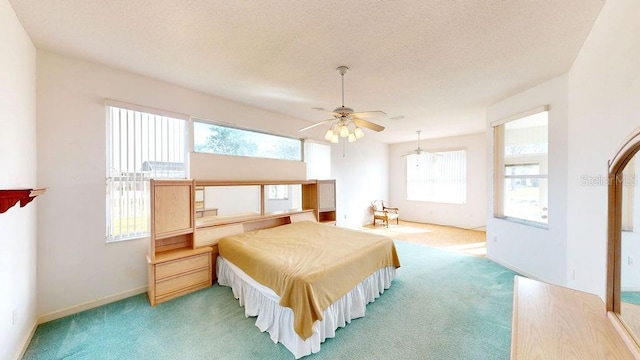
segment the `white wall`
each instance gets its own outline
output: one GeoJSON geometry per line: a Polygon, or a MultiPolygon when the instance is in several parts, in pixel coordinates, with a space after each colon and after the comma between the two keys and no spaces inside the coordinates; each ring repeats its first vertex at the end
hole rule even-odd
{"type": "Polygon", "coordinates": [[[603,8],[569,73],[569,101],[570,105],[568,130],[571,135],[568,150],[568,161],[567,277],[569,286],[600,295],[604,299],[606,279],[607,186],[583,186],[581,179],[585,176],[607,176],[607,162],[632,130],[640,125],[640,39],[640,3],[636,0],[610,0],[605,3],[603,8]],[[575,270],[575,279],[571,276],[575,270]]]}
{"type": "Polygon", "coordinates": [[[343,149],[342,141],[338,144],[332,144],[331,174],[336,180],[336,191],[337,225],[348,227],[357,228],[372,221],[371,202],[376,199],[388,200],[388,180],[389,176],[388,167],[389,154],[388,145],[369,140],[365,137],[353,143],[347,143],[343,149]]]}
{"type": "Polygon", "coordinates": [[[38,50],[37,55],[37,69],[38,183],[50,189],[40,202],[38,258],[38,314],[50,319],[78,310],[77,306],[86,302],[115,300],[144,290],[147,282],[146,260],[147,240],[143,239],[109,244],[105,244],[105,98],[192,115],[204,119],[216,120],[289,136],[299,136],[297,129],[307,124],[297,119],[223,99],[104,66],[38,50]]]}
{"type": "Polygon", "coordinates": [[[487,203],[487,257],[520,272],[555,284],[564,285],[566,281],[567,191],[567,141],[570,141],[567,130],[568,102],[567,98],[568,82],[567,75],[563,75],[533,88],[503,100],[489,107],[487,111],[487,174],[487,194],[493,194],[493,130],[489,123],[541,106],[549,104],[549,156],[549,218],[548,229],[543,229],[493,217],[493,195],[489,196],[487,203]]]}
{"type": "MultiPolygon", "coordinates": [[[[37,187],[36,172],[36,50],[8,2],[3,0],[0,3],[0,189],[30,188],[37,187]]],[[[36,324],[36,218],[38,199],[22,208],[18,204],[0,215],[0,289],[2,289],[0,297],[0,359],[17,359],[36,324]]]]}
{"type": "Polygon", "coordinates": [[[390,174],[389,202],[384,205],[400,208],[401,220],[456,226],[464,228],[480,228],[486,225],[486,137],[484,133],[435,139],[421,140],[420,148],[430,151],[441,151],[463,149],[467,149],[467,204],[450,204],[414,201],[407,201],[406,172],[407,158],[401,156],[417,148],[417,141],[390,145],[389,175],[390,174]]]}

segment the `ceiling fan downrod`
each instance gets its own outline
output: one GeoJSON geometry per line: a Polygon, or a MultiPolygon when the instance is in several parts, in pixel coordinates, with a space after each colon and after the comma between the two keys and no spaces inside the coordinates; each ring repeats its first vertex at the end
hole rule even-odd
{"type": "Polygon", "coordinates": [[[342,106],[340,107],[344,108],[344,76],[347,72],[350,69],[346,66],[340,66],[336,69],[341,76],[342,88],[342,106]]]}

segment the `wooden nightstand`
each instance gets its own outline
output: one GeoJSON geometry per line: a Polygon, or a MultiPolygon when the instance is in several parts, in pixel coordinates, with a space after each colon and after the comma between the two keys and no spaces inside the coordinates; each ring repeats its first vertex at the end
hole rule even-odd
{"type": "Polygon", "coordinates": [[[213,248],[209,246],[195,247],[194,238],[195,227],[194,196],[194,180],[155,180],[151,179],[151,238],[148,256],[148,295],[151,306],[212,285],[214,276],[212,252],[213,248]]]}

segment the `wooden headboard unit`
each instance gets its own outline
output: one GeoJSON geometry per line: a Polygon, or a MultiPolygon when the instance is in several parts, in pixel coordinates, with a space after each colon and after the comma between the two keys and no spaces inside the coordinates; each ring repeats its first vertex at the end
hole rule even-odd
{"type": "MultiPolygon", "coordinates": [[[[194,247],[213,246],[215,252],[215,247],[221,238],[250,231],[271,228],[300,221],[320,221],[324,220],[326,209],[320,209],[321,202],[317,199],[322,195],[331,197],[333,206],[335,206],[335,180],[279,180],[243,181],[195,180],[195,187],[203,189],[204,207],[209,207],[214,215],[197,217],[195,221],[194,247]],[[299,197],[300,204],[290,203],[295,208],[286,210],[279,210],[275,209],[267,210],[265,205],[269,187],[274,185],[300,185],[299,197]],[[214,201],[208,204],[207,198],[210,187],[217,188],[225,188],[222,192],[211,189],[211,193],[219,199],[225,199],[233,203],[224,210],[216,208],[220,206],[214,201]],[[331,182],[331,194],[324,194],[320,192],[321,188],[327,182],[331,182]],[[242,206],[236,207],[239,203],[251,205],[246,208],[242,206]],[[228,208],[234,208],[236,212],[229,212],[228,208]],[[249,194],[256,198],[245,198],[249,194]]],[[[329,209],[333,215],[330,220],[335,221],[335,207],[329,209]]],[[[289,194],[295,199],[297,195],[289,194]]]]}
{"type": "Polygon", "coordinates": [[[256,230],[271,228],[300,221],[317,221],[313,210],[303,210],[299,212],[271,215],[264,215],[259,217],[255,217],[236,218],[218,221],[202,221],[196,224],[195,237],[194,239],[195,247],[209,246],[216,245],[221,238],[256,230]]]}

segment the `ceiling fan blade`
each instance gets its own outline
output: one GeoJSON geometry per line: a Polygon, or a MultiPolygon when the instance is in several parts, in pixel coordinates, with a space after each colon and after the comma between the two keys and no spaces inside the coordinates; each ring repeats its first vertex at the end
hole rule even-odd
{"type": "Polygon", "coordinates": [[[372,111],[356,112],[351,115],[359,118],[364,117],[386,117],[387,115],[384,111],[376,110],[372,111]]]}
{"type": "Polygon", "coordinates": [[[341,115],[341,114],[328,110],[327,110],[323,108],[317,107],[313,107],[312,109],[321,111],[329,113],[333,115],[333,116],[340,117],[341,115]]]}
{"type": "Polygon", "coordinates": [[[379,132],[385,129],[386,128],[382,126],[362,119],[356,118],[352,118],[351,120],[358,126],[366,128],[379,132]]]}
{"type": "Polygon", "coordinates": [[[305,131],[314,127],[334,121],[336,119],[326,119],[328,120],[321,121],[303,128],[299,129],[300,132],[305,131]]]}

